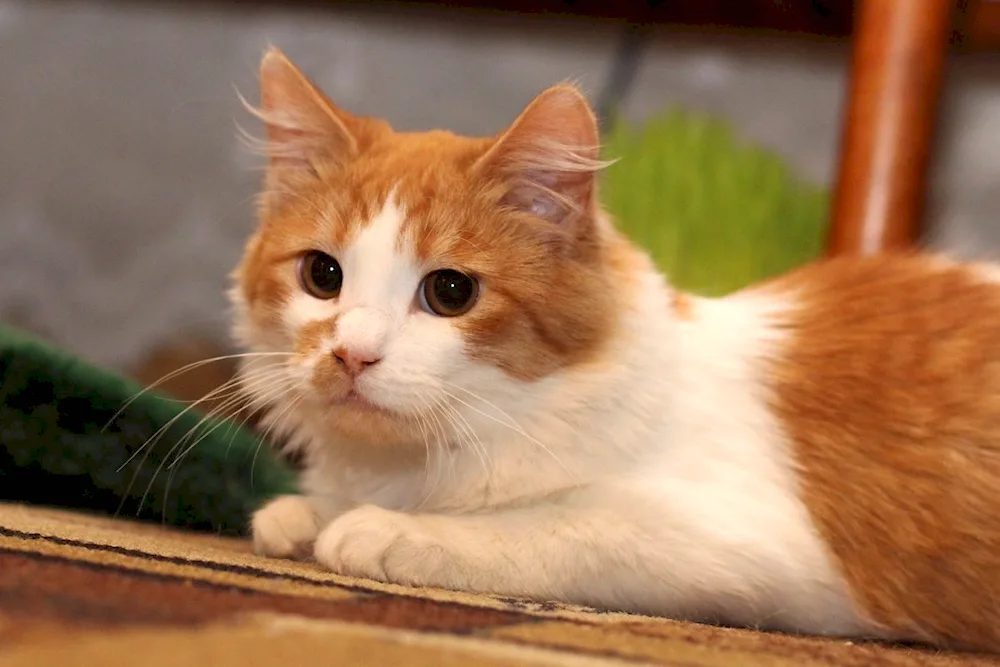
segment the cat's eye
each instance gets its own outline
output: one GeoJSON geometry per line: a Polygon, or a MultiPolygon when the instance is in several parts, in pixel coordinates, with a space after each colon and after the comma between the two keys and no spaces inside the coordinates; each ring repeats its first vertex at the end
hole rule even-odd
{"type": "Polygon", "coordinates": [[[479,283],[475,278],[451,268],[430,273],[424,279],[419,292],[419,299],[421,307],[427,312],[443,317],[456,317],[466,313],[474,306],[478,298],[480,289],[479,283]]]}
{"type": "Polygon", "coordinates": [[[302,257],[299,263],[299,280],[303,289],[311,295],[320,299],[332,299],[339,295],[343,282],[343,273],[339,262],[331,256],[320,251],[311,251],[302,257]]]}

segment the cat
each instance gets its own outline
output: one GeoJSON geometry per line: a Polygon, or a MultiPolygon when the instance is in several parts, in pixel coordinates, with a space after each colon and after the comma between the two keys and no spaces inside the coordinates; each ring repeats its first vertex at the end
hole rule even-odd
{"type": "Polygon", "coordinates": [[[258,115],[265,123],[268,163],[260,204],[260,221],[233,276],[236,339],[253,352],[242,375],[251,400],[269,411],[268,424],[305,457],[300,494],[274,498],[251,518],[255,550],[266,557],[312,558],[336,573],[389,582],[547,600],[667,617],[818,635],[926,642],[965,649],[1000,650],[1000,270],[920,252],[821,260],[722,298],[703,298],[674,290],[646,253],[619,233],[599,203],[600,141],[594,114],[578,88],[560,83],[539,94],[506,130],[490,138],[469,138],[442,131],[397,133],[383,120],[351,114],[335,105],[281,52],[272,48],[261,61],[258,115]]]}

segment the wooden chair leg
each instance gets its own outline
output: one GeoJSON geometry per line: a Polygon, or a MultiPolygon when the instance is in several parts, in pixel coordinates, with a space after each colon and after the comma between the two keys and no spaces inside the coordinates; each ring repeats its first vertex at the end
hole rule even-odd
{"type": "Polygon", "coordinates": [[[920,235],[926,178],[936,112],[941,88],[954,0],[857,0],[849,91],[827,249],[829,254],[870,254],[913,247],[920,235]]]}

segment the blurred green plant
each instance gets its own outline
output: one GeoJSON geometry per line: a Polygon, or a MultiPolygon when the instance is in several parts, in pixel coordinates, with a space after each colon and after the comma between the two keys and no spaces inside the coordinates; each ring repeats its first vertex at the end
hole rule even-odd
{"type": "Polygon", "coordinates": [[[740,140],[724,121],[675,109],[653,117],[639,127],[616,121],[605,138],[605,157],[621,159],[606,170],[602,183],[602,198],[623,232],[647,249],[675,286],[707,296],[718,296],[788,270],[819,256],[824,242],[829,197],[825,189],[798,179],[778,155],[740,140]]]}

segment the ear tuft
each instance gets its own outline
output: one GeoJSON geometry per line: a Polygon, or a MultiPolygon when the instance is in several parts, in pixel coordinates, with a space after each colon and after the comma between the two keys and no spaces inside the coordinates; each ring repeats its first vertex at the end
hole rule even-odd
{"type": "Polygon", "coordinates": [[[353,157],[357,151],[357,142],[350,127],[357,121],[347,113],[336,107],[279,49],[271,48],[265,52],[260,65],[260,107],[254,107],[240,97],[245,107],[265,124],[267,138],[263,141],[251,140],[253,149],[266,155],[269,161],[266,180],[267,194],[287,192],[292,181],[317,174],[319,165],[326,163],[340,163],[353,157]]]}
{"type": "Polygon", "coordinates": [[[596,118],[582,93],[572,85],[562,84],[548,89],[535,98],[506,132],[502,134],[477,165],[507,183],[510,188],[502,203],[556,225],[565,225],[582,215],[588,214],[594,204],[596,173],[611,163],[600,159],[599,137],[596,118]]]}

